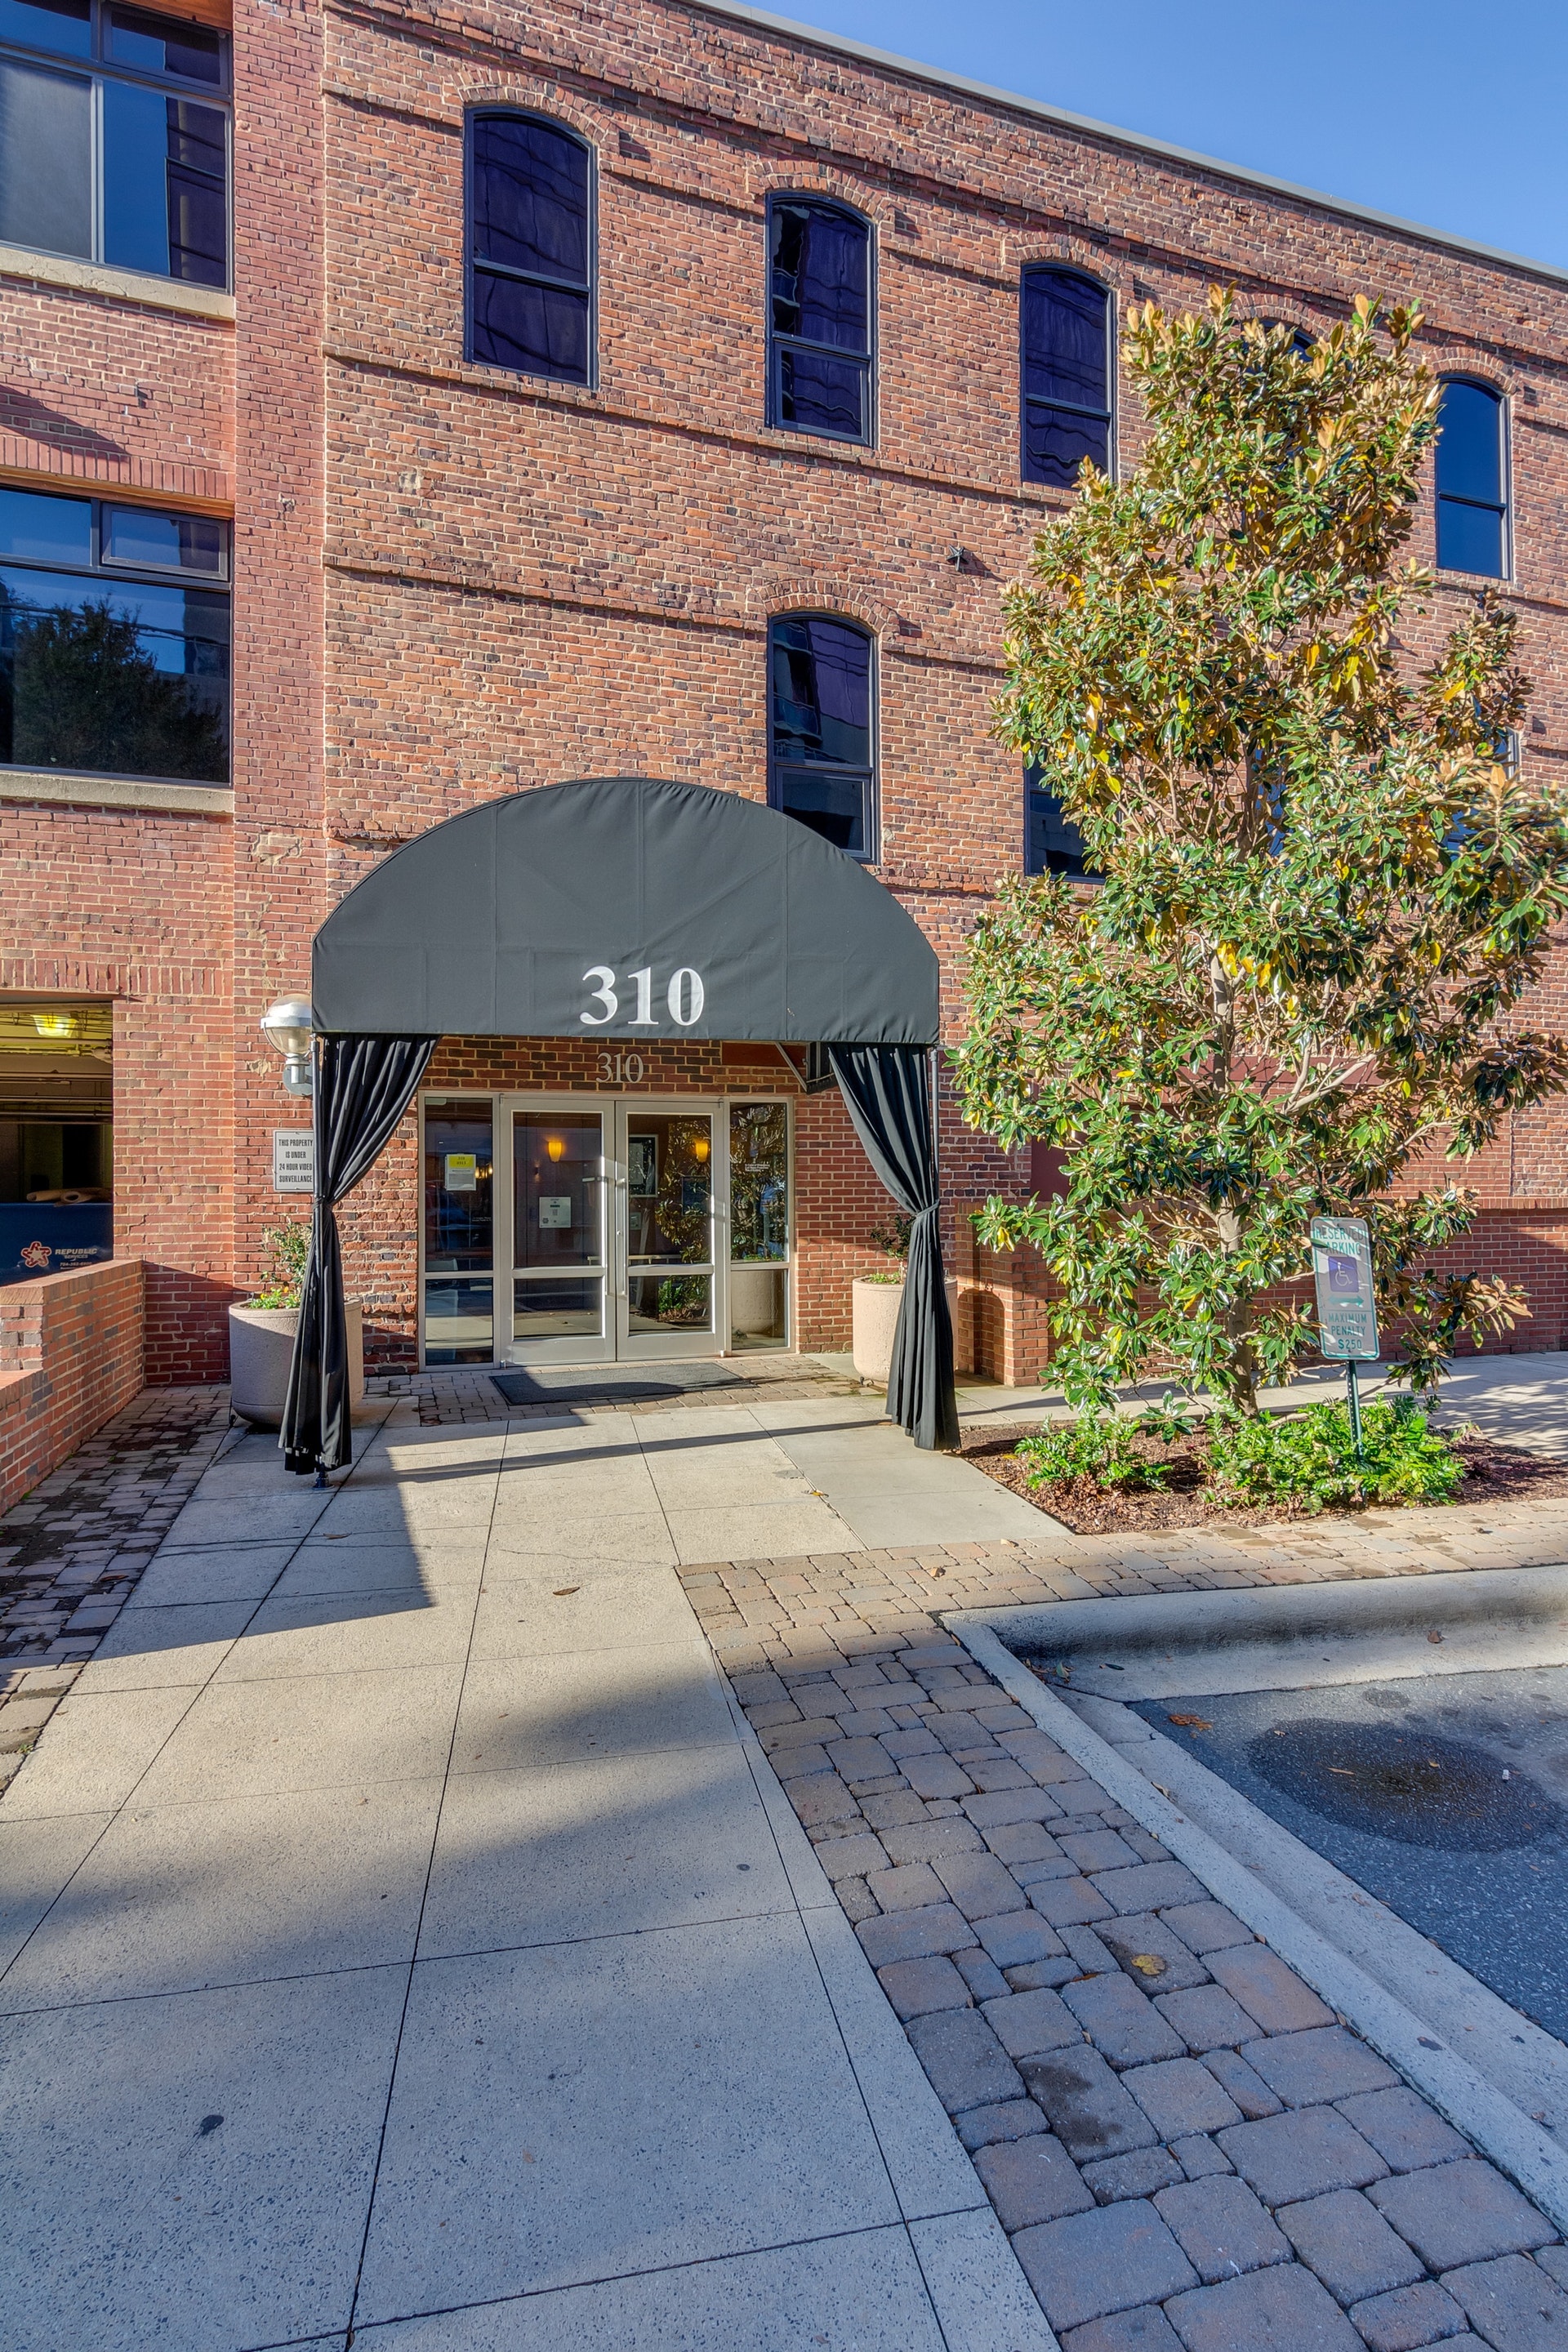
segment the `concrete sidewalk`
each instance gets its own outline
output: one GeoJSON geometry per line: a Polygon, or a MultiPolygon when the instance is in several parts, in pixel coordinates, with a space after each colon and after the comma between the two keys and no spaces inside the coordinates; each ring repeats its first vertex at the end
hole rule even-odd
{"type": "MultiPolygon", "coordinates": [[[[850,2352],[1046,2352],[1052,2340],[986,2197],[713,1662],[675,1574],[678,1560],[854,1540],[801,1464],[856,1444],[856,1420],[777,1405],[778,1438],[745,1408],[461,1429],[422,1428],[406,1403],[363,1433],[354,1471],[324,1494],[286,1477],[270,1440],[241,1439],[209,1469],[0,1806],[7,2352],[284,2346],[700,2347],[722,2352],[825,2344],[850,2352]]],[[[856,1517],[870,1528],[889,1435],[868,1427],[856,1517]]],[[[931,1464],[933,1506],[973,1478],[960,1465],[931,1464]]]]}

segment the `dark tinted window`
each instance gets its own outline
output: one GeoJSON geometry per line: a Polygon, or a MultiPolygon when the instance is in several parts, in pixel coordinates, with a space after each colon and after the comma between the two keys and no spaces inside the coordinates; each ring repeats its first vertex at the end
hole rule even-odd
{"type": "Polygon", "coordinates": [[[867,223],[838,207],[792,198],[773,200],[769,211],[769,423],[805,433],[864,442],[871,436],[871,343],[870,238],[867,223]]]}
{"type": "Polygon", "coordinates": [[[1110,419],[1110,296],[1106,289],[1073,272],[1044,268],[1026,270],[1022,282],[1022,471],[1024,479],[1070,488],[1076,481],[1080,464],[1086,457],[1102,471],[1109,470],[1110,419]]]}
{"type": "Polygon", "coordinates": [[[594,222],[592,158],[582,140],[552,124],[526,116],[480,115],[471,122],[469,184],[469,357],[477,361],[560,381],[588,384],[593,379],[594,222]]]}
{"type": "Polygon", "coordinates": [[[221,87],[223,79],[223,45],[219,35],[198,26],[163,18],[141,10],[117,7],[110,12],[106,49],[110,59],[152,72],[221,87]]]}
{"type": "Polygon", "coordinates": [[[775,619],[770,625],[770,802],[853,856],[866,861],[875,856],[873,653],[868,633],[847,622],[821,616],[792,615],[775,619]]]}
{"type": "Polygon", "coordinates": [[[1026,875],[1061,874],[1076,877],[1096,879],[1100,877],[1086,867],[1083,839],[1077,827],[1066,816],[1060,801],[1043,781],[1044,770],[1032,764],[1025,772],[1026,839],[1025,845],[1025,870],[1026,875]]]}
{"type": "Polygon", "coordinates": [[[1503,577],[1507,569],[1506,461],[1503,405],[1500,396],[1488,387],[1462,380],[1449,380],[1442,388],[1436,459],[1437,562],[1439,566],[1489,577],[1503,577]]]}

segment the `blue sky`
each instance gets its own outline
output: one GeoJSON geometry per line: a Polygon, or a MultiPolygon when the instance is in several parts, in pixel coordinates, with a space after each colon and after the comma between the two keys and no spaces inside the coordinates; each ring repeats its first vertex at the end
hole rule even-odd
{"type": "Polygon", "coordinates": [[[761,0],[775,13],[1079,112],[1531,257],[1568,268],[1568,170],[1564,169],[1563,117],[1568,106],[1568,0],[761,0]]]}

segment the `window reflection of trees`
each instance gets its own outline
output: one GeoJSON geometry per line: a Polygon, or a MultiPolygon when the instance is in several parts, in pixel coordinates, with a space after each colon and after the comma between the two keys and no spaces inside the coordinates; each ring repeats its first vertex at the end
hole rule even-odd
{"type": "Polygon", "coordinates": [[[149,645],[171,633],[146,626],[110,593],[51,606],[36,603],[0,580],[0,761],[74,771],[227,782],[228,754],[224,709],[226,698],[226,647],[218,638],[189,634],[176,640],[182,671],[164,668],[149,645]]]}

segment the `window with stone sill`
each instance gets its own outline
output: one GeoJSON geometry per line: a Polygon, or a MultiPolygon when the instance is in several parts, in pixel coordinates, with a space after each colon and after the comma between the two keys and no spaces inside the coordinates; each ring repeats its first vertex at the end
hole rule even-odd
{"type": "Polygon", "coordinates": [[[0,765],[74,773],[226,783],[229,781],[230,606],[228,526],[209,517],[6,488],[0,489],[0,765]]]}
{"type": "Polygon", "coordinates": [[[0,243],[221,289],[229,283],[229,44],[224,36],[203,26],[103,0],[0,0],[0,243]]]}

